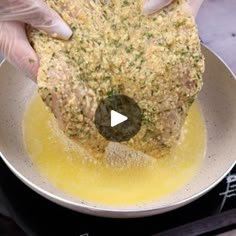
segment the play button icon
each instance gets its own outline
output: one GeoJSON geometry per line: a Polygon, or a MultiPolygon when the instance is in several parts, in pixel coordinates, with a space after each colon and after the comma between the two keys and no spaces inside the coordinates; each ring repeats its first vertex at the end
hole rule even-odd
{"type": "Polygon", "coordinates": [[[142,117],[140,108],[135,101],[131,98],[127,96],[123,95],[113,95],[101,100],[96,110],[95,117],[95,124],[100,134],[106,139],[110,141],[118,142],[127,141],[137,134],[140,129],[142,117]]]}
{"type": "Polygon", "coordinates": [[[111,110],[111,127],[113,127],[129,119],[128,118],[128,117],[121,114],[113,110],[111,110]]]}

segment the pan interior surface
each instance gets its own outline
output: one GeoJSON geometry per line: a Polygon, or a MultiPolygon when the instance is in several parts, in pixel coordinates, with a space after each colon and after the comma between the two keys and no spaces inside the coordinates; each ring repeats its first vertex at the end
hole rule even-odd
{"type": "Polygon", "coordinates": [[[23,76],[10,65],[6,61],[0,69],[0,149],[2,158],[13,172],[24,182],[30,187],[45,197],[59,204],[81,212],[98,215],[112,217],[140,217],[164,212],[181,206],[200,196],[219,182],[235,163],[236,153],[235,145],[236,135],[236,98],[235,94],[236,88],[236,83],[230,70],[210,51],[204,47],[202,49],[206,59],[206,71],[204,77],[204,86],[198,98],[205,121],[207,132],[207,147],[205,159],[200,170],[194,178],[183,188],[170,195],[151,204],[143,205],[138,208],[134,207],[119,208],[115,207],[102,207],[84,203],[76,198],[67,195],[53,186],[41,176],[32,164],[24,147],[22,132],[22,120],[26,105],[29,100],[35,92],[36,85],[23,76]]]}

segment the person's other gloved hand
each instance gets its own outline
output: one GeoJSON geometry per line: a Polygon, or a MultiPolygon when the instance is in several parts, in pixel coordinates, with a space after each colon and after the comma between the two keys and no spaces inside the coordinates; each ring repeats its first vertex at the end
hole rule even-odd
{"type": "Polygon", "coordinates": [[[0,0],[0,53],[6,58],[15,66],[24,72],[26,75],[28,77],[36,80],[39,63],[38,58],[28,41],[25,30],[25,24],[28,24],[47,33],[51,35],[65,40],[71,38],[72,32],[68,25],[64,22],[58,14],[46,5],[46,3],[42,0],[0,0]]]}
{"type": "MultiPolygon", "coordinates": [[[[174,0],[144,0],[143,11],[144,14],[151,14],[156,12],[160,10],[171,3],[174,0]]],[[[192,11],[193,16],[196,17],[196,16],[198,12],[200,7],[204,0],[188,0],[190,6],[192,11]]]]}

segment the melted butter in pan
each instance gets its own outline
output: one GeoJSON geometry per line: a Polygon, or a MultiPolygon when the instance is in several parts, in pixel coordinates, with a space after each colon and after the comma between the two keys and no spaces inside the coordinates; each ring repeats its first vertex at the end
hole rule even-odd
{"type": "Polygon", "coordinates": [[[206,137],[204,123],[198,104],[194,103],[185,122],[182,132],[181,138],[177,146],[171,150],[169,154],[161,158],[153,157],[153,162],[137,165],[133,165],[122,168],[113,168],[104,161],[95,159],[84,150],[70,140],[58,129],[53,116],[47,109],[39,97],[35,96],[30,103],[26,111],[23,123],[25,145],[30,157],[42,176],[46,178],[55,186],[66,193],[83,200],[95,203],[115,206],[136,204],[154,200],[171,193],[177,190],[186,184],[198,171],[204,157],[206,137]]]}

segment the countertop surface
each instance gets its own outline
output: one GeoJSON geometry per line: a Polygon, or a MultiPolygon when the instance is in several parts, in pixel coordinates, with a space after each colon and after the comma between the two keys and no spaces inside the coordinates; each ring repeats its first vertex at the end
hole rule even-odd
{"type": "Polygon", "coordinates": [[[199,32],[200,37],[203,43],[207,45],[211,49],[215,52],[225,61],[236,75],[236,0],[205,0],[198,14],[197,21],[199,32]]]}
{"type": "MultiPolygon", "coordinates": [[[[205,0],[198,14],[197,21],[199,32],[200,37],[203,43],[215,52],[225,61],[236,75],[236,13],[236,0],[205,0]]],[[[1,60],[1,54],[0,56],[0,62],[1,60]]]]}

